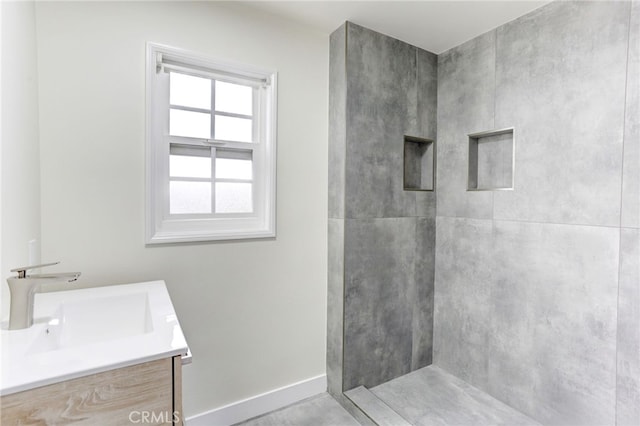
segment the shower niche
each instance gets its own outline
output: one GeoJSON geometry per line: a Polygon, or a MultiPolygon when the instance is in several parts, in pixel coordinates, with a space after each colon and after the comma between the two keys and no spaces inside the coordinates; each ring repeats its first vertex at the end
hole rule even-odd
{"type": "Polygon", "coordinates": [[[515,160],[514,137],[514,128],[501,129],[469,134],[468,175],[467,191],[510,190],[514,189],[514,170],[515,160]]]}
{"type": "Polygon", "coordinates": [[[404,135],[404,190],[413,191],[434,191],[435,185],[435,143],[433,140],[404,135]]]}

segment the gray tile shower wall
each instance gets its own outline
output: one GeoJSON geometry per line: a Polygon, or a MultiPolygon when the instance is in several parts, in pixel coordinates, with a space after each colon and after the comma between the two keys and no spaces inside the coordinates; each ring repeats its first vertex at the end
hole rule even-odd
{"type": "Polygon", "coordinates": [[[329,249],[328,376],[330,392],[334,394],[363,385],[373,386],[431,363],[433,322],[433,273],[435,265],[435,192],[405,191],[403,187],[404,135],[436,140],[437,56],[431,53],[351,23],[347,23],[331,34],[330,97],[329,249]]]}
{"type": "Polygon", "coordinates": [[[329,138],[330,142],[329,153],[328,210],[328,284],[327,317],[327,371],[328,391],[335,396],[341,395],[343,384],[342,376],[343,364],[343,328],[344,306],[344,222],[345,200],[346,124],[346,77],[345,66],[346,44],[346,23],[330,36],[330,81],[331,89],[329,93],[329,138]]]}
{"type": "Polygon", "coordinates": [[[434,334],[434,364],[452,373],[463,380],[479,387],[488,381],[487,363],[490,356],[487,345],[488,324],[491,314],[490,306],[491,288],[485,284],[493,281],[492,275],[491,250],[493,225],[491,221],[438,216],[436,220],[436,248],[434,334]]]}
{"type": "Polygon", "coordinates": [[[629,2],[554,2],[497,29],[495,121],[498,127],[514,126],[516,130],[516,191],[504,191],[494,195],[494,219],[611,226],[620,226],[620,196],[627,47],[629,28],[629,2]]]}
{"type": "MultiPolygon", "coordinates": [[[[417,107],[418,112],[417,117],[417,128],[414,136],[430,139],[435,141],[436,152],[438,147],[437,133],[437,56],[427,51],[420,49],[416,49],[417,55],[417,107]]],[[[435,192],[422,191],[415,191],[416,203],[416,216],[435,218],[436,212],[436,196],[435,192]]]]}
{"type": "Polygon", "coordinates": [[[329,111],[329,138],[330,142],[329,149],[328,174],[329,178],[328,187],[328,217],[335,219],[344,219],[345,209],[345,188],[346,136],[346,106],[347,86],[345,62],[346,56],[346,23],[330,35],[330,72],[329,111]]]}
{"type": "Polygon", "coordinates": [[[544,424],[615,425],[640,423],[640,336],[638,331],[640,298],[637,229],[640,223],[640,112],[639,41],[640,23],[638,2],[554,2],[438,56],[438,160],[434,333],[434,364],[467,381],[544,424]],[[467,133],[514,126],[515,130],[515,190],[479,193],[465,192],[467,133]]]}
{"type": "Polygon", "coordinates": [[[640,251],[640,2],[634,1],[631,8],[628,61],[623,167],[622,198],[620,257],[618,301],[617,374],[617,388],[616,425],[627,426],[640,424],[640,326],[640,251]]]}
{"type": "Polygon", "coordinates": [[[336,393],[362,385],[370,387],[431,363],[470,383],[545,425],[640,424],[640,185],[640,2],[561,2],[558,0],[437,56],[347,22],[331,36],[330,110],[328,375],[330,392],[336,393]],[[468,134],[514,126],[515,154],[514,189],[505,191],[467,191],[468,134]],[[403,134],[436,140],[436,192],[402,191],[403,134]]]}
{"type": "Polygon", "coordinates": [[[621,225],[620,262],[617,353],[617,389],[616,424],[627,426],[640,424],[640,326],[640,251],[640,34],[640,2],[633,2],[631,11],[627,82],[625,129],[624,138],[623,179],[621,225]]]}
{"type": "Polygon", "coordinates": [[[415,237],[416,244],[414,256],[414,263],[415,273],[412,290],[413,296],[411,307],[413,311],[412,336],[412,344],[411,371],[415,370],[431,364],[433,357],[433,321],[434,299],[435,251],[435,244],[436,230],[434,217],[420,217],[416,219],[415,237]]]}
{"type": "Polygon", "coordinates": [[[370,387],[410,371],[412,351],[412,319],[413,283],[415,279],[415,218],[383,218],[379,219],[347,219],[345,233],[345,332],[344,373],[345,390],[359,385],[370,387]]]}
{"type": "Polygon", "coordinates": [[[344,389],[350,389],[360,385],[371,387],[431,363],[432,342],[431,337],[432,285],[433,275],[429,275],[429,268],[423,260],[430,254],[433,258],[433,252],[425,252],[425,241],[434,236],[433,218],[373,218],[369,219],[347,219],[345,229],[345,249],[344,376],[344,389]]]}
{"type": "Polygon", "coordinates": [[[613,424],[615,405],[615,366],[618,244],[618,230],[614,228],[565,225],[437,217],[436,322],[434,341],[434,363],[545,424],[613,424]]]}
{"type": "Polygon", "coordinates": [[[414,192],[403,191],[403,135],[416,133],[417,123],[417,99],[416,48],[402,42],[348,22],[347,29],[346,73],[347,84],[346,115],[347,119],[346,138],[346,153],[345,214],[347,218],[360,218],[407,217],[416,215],[416,200],[414,192]]]}
{"type": "Polygon", "coordinates": [[[343,368],[343,331],[344,309],[344,233],[345,219],[328,218],[328,281],[327,314],[327,371],[328,391],[333,395],[341,395],[343,386],[342,372],[343,368]]]}
{"type": "Polygon", "coordinates": [[[625,117],[624,142],[622,206],[621,222],[623,227],[640,228],[640,1],[633,1],[632,6],[630,24],[628,63],[627,72],[626,112],[625,117]]]}
{"type": "Polygon", "coordinates": [[[491,31],[438,56],[438,82],[437,109],[438,143],[437,166],[437,214],[441,216],[468,217],[488,219],[492,218],[493,192],[467,192],[467,176],[468,134],[494,129],[494,104],[495,31],[491,31]]]}
{"type": "Polygon", "coordinates": [[[616,424],[620,426],[630,426],[640,424],[640,328],[637,324],[640,324],[640,229],[622,228],[621,233],[620,286],[619,290],[617,356],[617,415],[616,424]]]}

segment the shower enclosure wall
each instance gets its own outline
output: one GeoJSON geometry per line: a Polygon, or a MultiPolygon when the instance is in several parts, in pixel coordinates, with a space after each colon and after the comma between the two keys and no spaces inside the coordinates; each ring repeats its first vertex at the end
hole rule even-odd
{"type": "Polygon", "coordinates": [[[432,357],[434,255],[435,251],[435,193],[428,191],[404,190],[404,136],[426,139],[436,139],[436,55],[351,23],[346,23],[331,35],[330,149],[329,214],[329,328],[328,377],[330,390],[335,394],[359,385],[373,386],[431,363],[432,357]]]}
{"type": "Polygon", "coordinates": [[[640,416],[640,3],[635,2],[554,2],[437,56],[402,42],[347,22],[331,36],[328,375],[330,392],[337,396],[358,386],[372,387],[432,363],[544,424],[639,424],[640,416]],[[503,157],[515,154],[511,190],[467,191],[470,135],[513,127],[513,146],[483,165],[509,164],[503,157]],[[437,162],[436,193],[403,190],[403,136],[435,140],[437,162]]]}

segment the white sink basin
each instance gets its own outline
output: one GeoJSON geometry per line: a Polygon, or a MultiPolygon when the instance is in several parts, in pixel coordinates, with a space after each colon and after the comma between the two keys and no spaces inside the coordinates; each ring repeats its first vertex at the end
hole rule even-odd
{"type": "Polygon", "coordinates": [[[59,307],[28,351],[32,353],[54,350],[69,347],[85,345],[153,332],[153,324],[151,319],[148,294],[142,292],[64,303],[59,307]]]}
{"type": "Polygon", "coordinates": [[[126,366],[168,357],[188,354],[188,348],[164,282],[156,281],[144,283],[110,286],[40,294],[36,295],[34,307],[34,326],[20,330],[7,330],[7,323],[2,324],[2,357],[0,375],[0,396],[70,379],[126,366]]]}

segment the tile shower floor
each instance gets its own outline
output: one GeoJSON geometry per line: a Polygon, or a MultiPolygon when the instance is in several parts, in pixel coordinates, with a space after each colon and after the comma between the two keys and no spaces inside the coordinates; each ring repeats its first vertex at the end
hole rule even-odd
{"type": "Polygon", "coordinates": [[[460,379],[434,366],[429,366],[369,389],[373,394],[391,408],[409,423],[416,426],[437,425],[507,425],[511,426],[522,425],[539,425],[541,424],[460,379]]]}
{"type": "MultiPolygon", "coordinates": [[[[498,425],[512,426],[541,424],[456,377],[434,366],[428,366],[370,389],[351,392],[351,398],[358,401],[357,405],[372,419],[381,426],[399,426],[408,424],[418,426],[444,425],[471,426],[498,425]]],[[[358,422],[326,392],[287,407],[239,424],[243,426],[359,426],[358,422]]]]}

